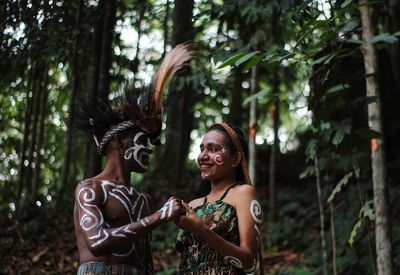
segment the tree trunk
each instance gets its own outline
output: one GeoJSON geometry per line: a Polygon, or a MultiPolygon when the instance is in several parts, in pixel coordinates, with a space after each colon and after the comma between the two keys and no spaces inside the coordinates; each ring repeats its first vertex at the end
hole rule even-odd
{"type": "MultiPolygon", "coordinates": [[[[99,2],[97,19],[95,27],[93,42],[93,52],[90,69],[89,92],[88,96],[90,100],[94,101],[98,94],[100,65],[101,55],[102,50],[101,43],[103,35],[104,23],[104,12],[105,8],[104,4],[105,0],[99,2]]],[[[91,165],[92,158],[95,158],[97,155],[95,144],[92,140],[89,140],[85,147],[85,158],[83,170],[84,179],[95,175],[97,173],[94,171],[93,165],[91,165]]],[[[95,162],[99,162],[101,160],[95,160],[95,162]]]]}
{"type": "Polygon", "coordinates": [[[45,121],[47,105],[48,93],[48,87],[49,77],[48,72],[49,68],[47,64],[43,74],[44,80],[42,86],[41,84],[42,95],[40,107],[41,108],[40,115],[39,130],[39,134],[36,146],[35,169],[34,178],[32,186],[32,197],[33,201],[36,201],[37,195],[37,191],[39,187],[41,168],[42,159],[41,154],[41,150],[43,142],[45,129],[45,121]]]}
{"type": "Polygon", "coordinates": [[[279,81],[277,72],[275,67],[273,74],[273,86],[274,104],[271,110],[271,118],[273,121],[274,141],[271,147],[269,166],[269,196],[270,216],[270,220],[273,224],[277,219],[277,212],[276,199],[277,195],[276,186],[276,170],[278,158],[279,148],[279,119],[280,121],[279,108],[280,103],[279,96],[279,81]]]}
{"type": "Polygon", "coordinates": [[[100,63],[99,80],[99,96],[107,101],[110,87],[110,78],[109,71],[111,67],[113,52],[113,46],[114,30],[116,19],[116,11],[117,1],[106,1],[106,8],[104,20],[104,24],[102,41],[101,48],[102,46],[100,63]]]}
{"type": "MultiPolygon", "coordinates": [[[[70,169],[71,156],[72,144],[72,135],[73,137],[72,127],[76,111],[76,101],[79,90],[79,71],[78,52],[78,48],[80,35],[77,35],[75,38],[72,55],[71,66],[71,93],[69,101],[69,114],[67,124],[66,141],[65,145],[64,158],[64,163],[60,181],[58,181],[58,186],[59,202],[62,204],[64,200],[64,194],[66,187],[68,183],[68,177],[70,169]]],[[[77,13],[76,20],[75,28],[79,34],[79,29],[81,13],[83,3],[84,2],[80,1],[79,9],[77,13]]]]}
{"type": "MultiPolygon", "coordinates": [[[[227,122],[239,127],[247,127],[247,125],[242,125],[244,120],[243,115],[243,109],[244,109],[242,105],[243,101],[243,89],[242,84],[245,79],[245,74],[241,71],[243,71],[244,66],[233,67],[233,80],[230,81],[234,84],[230,92],[230,112],[227,118],[227,122]]],[[[248,43],[251,37],[247,27],[243,24],[239,24],[238,29],[239,39],[245,42],[243,43],[248,43]]],[[[242,8],[245,8],[245,4],[244,2],[242,8]]],[[[227,28],[226,32],[230,31],[227,28]]]]}
{"type": "Polygon", "coordinates": [[[374,204],[376,219],[375,233],[376,237],[377,267],[379,275],[389,275],[393,274],[390,221],[389,217],[388,198],[388,188],[386,180],[386,175],[387,171],[386,164],[383,126],[382,115],[382,108],[378,81],[377,58],[376,48],[369,42],[374,36],[374,29],[372,21],[372,7],[365,5],[368,2],[365,0],[358,1],[361,5],[359,8],[361,16],[362,32],[362,38],[364,43],[361,48],[363,54],[366,79],[366,88],[368,97],[376,97],[378,101],[368,104],[368,121],[371,129],[376,131],[381,134],[380,138],[374,139],[372,141],[371,159],[373,187],[374,193],[374,204]]]}
{"type": "Polygon", "coordinates": [[[331,233],[332,243],[332,258],[333,274],[336,275],[337,275],[337,268],[336,261],[337,263],[336,256],[337,251],[336,246],[336,241],[335,228],[334,215],[334,211],[333,202],[331,201],[329,202],[330,214],[331,233]]]}
{"type": "Polygon", "coordinates": [[[4,42],[5,44],[4,38],[3,40],[4,34],[5,26],[7,18],[7,13],[6,9],[7,5],[7,1],[2,1],[0,4],[0,47],[4,42]]]}
{"type": "Polygon", "coordinates": [[[243,89],[242,87],[242,83],[244,79],[244,75],[241,70],[241,67],[234,67],[233,70],[233,80],[232,78],[233,87],[231,88],[230,103],[230,111],[227,117],[227,122],[234,125],[239,127],[243,127],[242,123],[243,119],[243,105],[242,107],[243,100],[242,93],[243,89]]]}
{"type": "Polygon", "coordinates": [[[132,71],[134,75],[133,79],[133,83],[135,83],[137,79],[136,77],[138,72],[140,61],[139,57],[140,51],[140,41],[142,34],[142,21],[144,16],[145,8],[141,6],[140,9],[139,16],[137,24],[137,29],[136,29],[138,36],[136,46],[136,52],[132,67],[131,68],[132,71]]]}
{"type": "MultiPolygon", "coordinates": [[[[165,107],[167,116],[166,126],[166,145],[161,160],[159,168],[163,171],[163,174],[173,186],[180,182],[183,170],[190,144],[190,133],[193,128],[193,108],[195,101],[196,92],[191,85],[186,85],[180,90],[176,90],[176,82],[171,82],[165,107]],[[168,166],[163,164],[168,163],[168,166]]],[[[192,22],[193,4],[193,0],[176,0],[172,18],[173,22],[172,42],[173,46],[189,41],[193,40],[194,37],[188,36],[193,30],[192,22]]],[[[187,77],[191,75],[190,68],[186,68],[182,71],[178,72],[179,77],[187,77]]]]}
{"type": "Polygon", "coordinates": [[[327,252],[325,234],[325,221],[323,205],[322,193],[321,184],[321,179],[319,166],[319,162],[317,153],[315,153],[314,161],[315,167],[316,183],[318,200],[320,219],[320,233],[322,250],[323,266],[323,274],[326,275],[328,274],[327,252]]]}
{"type": "MultiPolygon", "coordinates": [[[[386,0],[386,11],[387,9],[386,26],[387,32],[394,33],[400,30],[400,1],[396,0],[386,0]]],[[[396,43],[392,43],[388,45],[389,52],[392,70],[393,75],[394,73],[394,79],[397,87],[392,90],[399,92],[400,90],[400,43],[398,42],[396,43]]]]}
{"type": "MultiPolygon", "coordinates": [[[[249,176],[252,182],[253,186],[256,186],[256,151],[255,138],[257,118],[256,119],[257,103],[257,99],[254,99],[250,104],[249,128],[249,165],[248,163],[249,169],[249,176]]],[[[259,89],[258,84],[258,77],[257,68],[255,65],[252,69],[251,80],[251,93],[252,95],[258,92],[259,89]]]]}
{"type": "Polygon", "coordinates": [[[165,16],[163,22],[164,40],[163,48],[163,52],[162,57],[164,57],[166,53],[167,49],[167,46],[169,42],[169,36],[168,25],[170,13],[170,2],[171,1],[167,0],[165,6],[165,16]]]}
{"type": "MultiPolygon", "coordinates": [[[[92,86],[89,97],[93,99],[99,97],[104,100],[108,100],[108,96],[110,85],[110,79],[109,70],[111,66],[113,47],[113,39],[116,16],[116,1],[108,1],[104,0],[99,3],[99,11],[105,13],[100,16],[95,35],[94,58],[93,57],[91,84],[92,86]],[[92,82],[97,81],[96,84],[92,82]]],[[[101,161],[101,157],[98,155],[96,147],[94,143],[90,142],[86,149],[86,160],[84,177],[92,177],[100,173],[102,164],[101,161]]]]}
{"type": "Polygon", "coordinates": [[[28,152],[29,141],[30,131],[30,127],[33,109],[34,97],[33,90],[34,76],[33,78],[34,72],[34,66],[32,65],[29,73],[28,90],[26,93],[27,101],[27,106],[25,115],[24,126],[24,134],[22,146],[21,151],[21,159],[19,175],[18,189],[17,194],[16,201],[21,202],[22,192],[25,185],[25,173],[27,169],[25,166],[25,162],[28,152]]]}
{"type": "Polygon", "coordinates": [[[37,69],[38,75],[34,82],[34,88],[33,92],[34,96],[34,102],[33,119],[32,123],[30,145],[28,158],[27,175],[25,181],[25,185],[27,189],[26,195],[26,199],[28,203],[32,202],[33,196],[32,198],[33,192],[32,188],[33,182],[34,171],[36,168],[36,164],[34,161],[37,145],[37,139],[40,109],[42,94],[41,84],[43,79],[41,73],[42,66],[39,65],[37,69]]]}

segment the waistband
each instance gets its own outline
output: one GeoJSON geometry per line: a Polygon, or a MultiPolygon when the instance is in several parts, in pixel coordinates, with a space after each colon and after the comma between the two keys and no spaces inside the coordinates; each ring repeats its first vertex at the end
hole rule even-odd
{"type": "Polygon", "coordinates": [[[142,275],[147,274],[144,270],[137,268],[136,267],[124,264],[112,263],[90,262],[86,263],[84,263],[79,266],[78,270],[77,275],[85,275],[89,274],[94,275],[142,275]]]}

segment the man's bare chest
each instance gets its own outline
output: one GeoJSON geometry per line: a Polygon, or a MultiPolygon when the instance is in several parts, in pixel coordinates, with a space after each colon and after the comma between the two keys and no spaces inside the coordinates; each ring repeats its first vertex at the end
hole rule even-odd
{"type": "Polygon", "coordinates": [[[151,214],[147,196],[134,188],[115,184],[110,182],[103,182],[102,186],[104,195],[104,199],[101,210],[103,214],[105,221],[108,225],[117,226],[123,225],[129,223],[136,222],[145,217],[151,214]]]}

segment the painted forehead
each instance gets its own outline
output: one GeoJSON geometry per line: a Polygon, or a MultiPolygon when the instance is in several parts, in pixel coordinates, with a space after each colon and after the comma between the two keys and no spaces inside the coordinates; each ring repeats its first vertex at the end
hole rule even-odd
{"type": "Polygon", "coordinates": [[[206,146],[218,145],[227,148],[228,146],[228,137],[223,132],[216,130],[211,130],[205,135],[202,141],[201,145],[206,146]]]}
{"type": "Polygon", "coordinates": [[[148,136],[142,129],[138,128],[132,128],[134,129],[130,129],[127,133],[126,131],[126,136],[131,138],[138,137],[144,138],[148,138],[148,136]]]}

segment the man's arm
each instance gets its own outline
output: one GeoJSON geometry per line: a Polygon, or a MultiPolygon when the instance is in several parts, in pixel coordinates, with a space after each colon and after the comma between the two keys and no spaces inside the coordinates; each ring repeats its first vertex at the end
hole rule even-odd
{"type": "Polygon", "coordinates": [[[156,227],[162,223],[166,223],[174,219],[181,214],[185,213],[181,206],[180,199],[172,198],[158,211],[153,214],[138,221],[122,226],[114,228],[107,228],[101,210],[101,205],[103,204],[104,196],[103,192],[98,184],[92,183],[93,184],[80,185],[76,190],[76,198],[79,216],[79,226],[84,236],[85,241],[89,250],[94,256],[98,257],[109,251],[114,251],[121,246],[126,245],[126,242],[133,242],[144,237],[156,227]]]}

